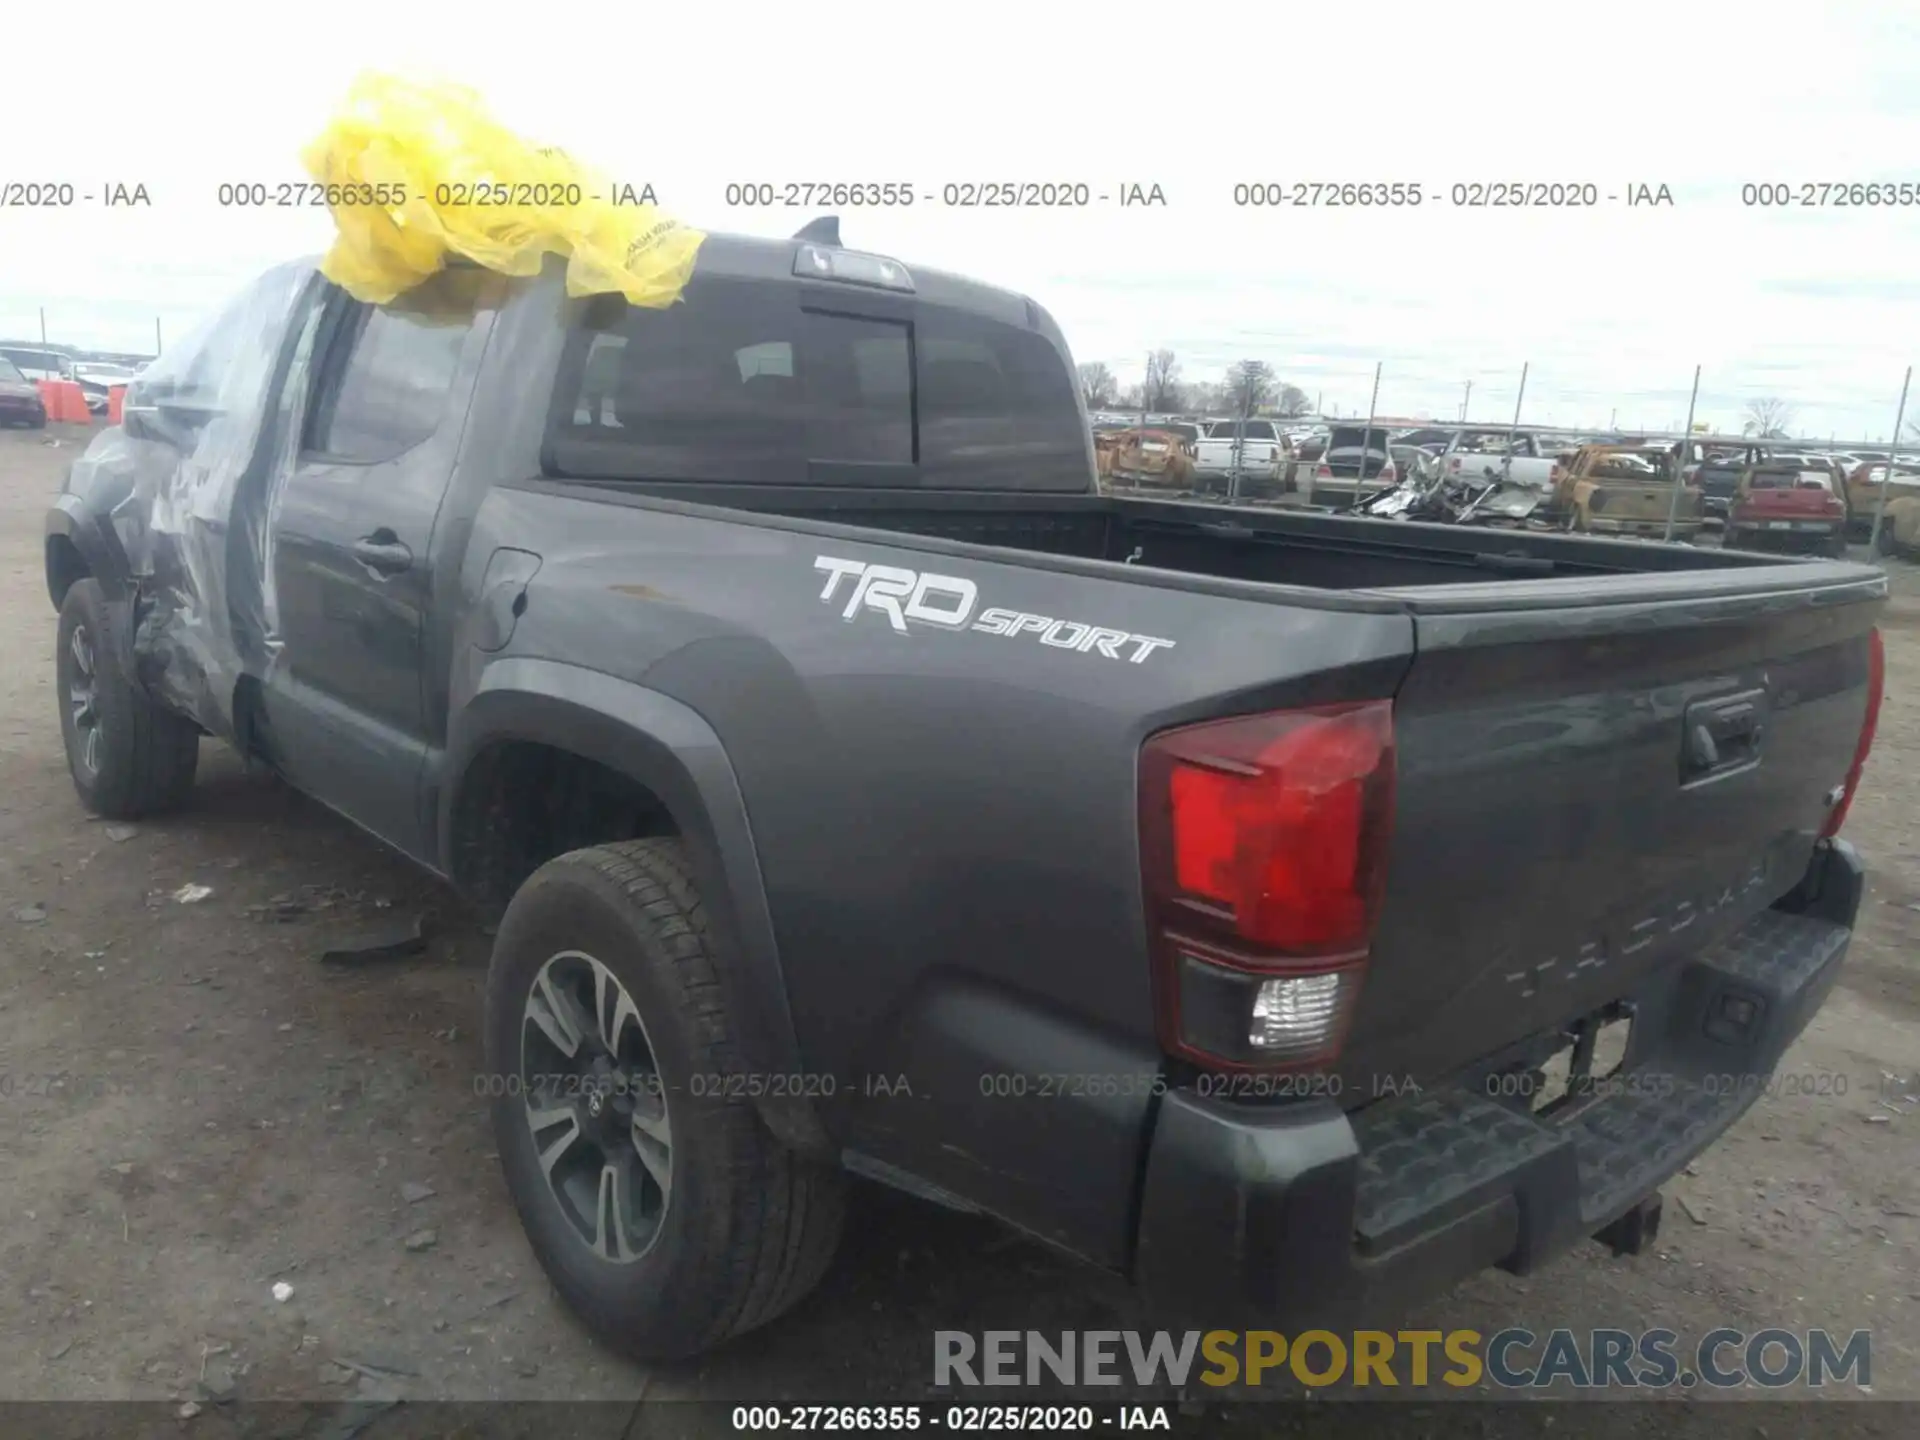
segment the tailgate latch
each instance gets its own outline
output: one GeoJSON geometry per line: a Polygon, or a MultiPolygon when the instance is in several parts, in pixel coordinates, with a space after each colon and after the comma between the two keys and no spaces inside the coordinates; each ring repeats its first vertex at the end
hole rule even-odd
{"type": "Polygon", "coordinates": [[[1687,785],[1741,771],[1758,764],[1770,714],[1767,690],[1756,689],[1710,701],[1700,701],[1685,707],[1680,782],[1687,785]]]}

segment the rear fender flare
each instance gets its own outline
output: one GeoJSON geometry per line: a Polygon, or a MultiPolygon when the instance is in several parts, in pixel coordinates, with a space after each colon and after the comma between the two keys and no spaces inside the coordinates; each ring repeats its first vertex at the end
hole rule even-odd
{"type": "MultiPolygon", "coordinates": [[[[472,697],[454,716],[439,810],[439,852],[457,886],[453,829],[461,787],[475,759],[496,742],[516,740],[550,745],[605,765],[646,787],[665,805],[686,845],[715,942],[715,956],[748,1074],[798,1075],[803,1070],[772,920],[744,799],[734,769],[718,735],[696,711],[664,694],[613,676],[560,662],[517,657],[488,664],[472,697]]],[[[756,1105],[774,1135],[791,1148],[823,1157],[834,1153],[819,1115],[806,1094],[756,1097],[756,1105]]]]}

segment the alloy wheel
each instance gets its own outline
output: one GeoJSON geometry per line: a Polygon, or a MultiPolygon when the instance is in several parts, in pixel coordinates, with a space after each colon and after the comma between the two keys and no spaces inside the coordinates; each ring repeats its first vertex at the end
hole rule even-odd
{"type": "Polygon", "coordinates": [[[564,951],[546,960],[528,991],[522,1021],[520,1094],[539,1162],[559,1209],[584,1244],[602,1261],[625,1265],[641,1258],[658,1238],[672,1194],[671,1132],[665,1090],[644,1025],[629,992],[605,964],[581,951],[564,951]]]}
{"type": "Polygon", "coordinates": [[[88,628],[83,624],[74,626],[69,639],[72,668],[67,687],[69,708],[73,722],[75,750],[81,764],[89,774],[98,772],[102,736],[97,694],[98,683],[94,647],[88,628]]]}

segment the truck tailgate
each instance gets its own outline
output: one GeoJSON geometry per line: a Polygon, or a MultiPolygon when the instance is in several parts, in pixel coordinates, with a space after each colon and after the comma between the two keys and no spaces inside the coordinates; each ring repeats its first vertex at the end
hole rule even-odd
{"type": "Polygon", "coordinates": [[[1370,963],[1341,1067],[1354,1103],[1380,1093],[1381,1076],[1425,1082],[1626,996],[1650,972],[1712,944],[1794,887],[1853,761],[1867,702],[1871,630],[1887,593],[1882,573],[1840,563],[1609,580],[1605,605],[1570,580],[1399,591],[1416,619],[1416,658],[1396,698],[1397,792],[1387,887],[1370,963]]]}

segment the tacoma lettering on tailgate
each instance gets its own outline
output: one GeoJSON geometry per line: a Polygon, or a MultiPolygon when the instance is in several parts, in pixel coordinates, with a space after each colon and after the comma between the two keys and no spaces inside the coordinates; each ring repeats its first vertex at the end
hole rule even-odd
{"type": "Polygon", "coordinates": [[[968,579],[821,555],[815,559],[814,568],[828,577],[819,599],[831,605],[845,595],[841,619],[852,623],[864,609],[880,613],[897,633],[908,634],[913,624],[947,630],[968,630],[1011,638],[1032,635],[1044,646],[1139,664],[1156,650],[1174,647],[1175,641],[1087,623],[1001,607],[988,607],[977,612],[978,592],[975,583],[968,579]]]}
{"type": "Polygon", "coordinates": [[[1666,899],[1640,918],[1610,922],[1604,933],[1581,944],[1570,956],[1556,955],[1529,966],[1509,957],[1502,971],[1505,982],[1518,988],[1522,999],[1534,997],[1548,981],[1577,981],[1593,970],[1604,969],[1643,950],[1653,944],[1766,892],[1772,872],[1770,856],[1752,860],[1734,881],[1706,893],[1666,899]]]}

